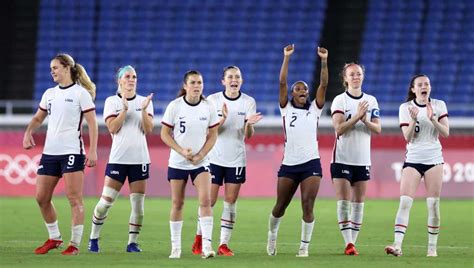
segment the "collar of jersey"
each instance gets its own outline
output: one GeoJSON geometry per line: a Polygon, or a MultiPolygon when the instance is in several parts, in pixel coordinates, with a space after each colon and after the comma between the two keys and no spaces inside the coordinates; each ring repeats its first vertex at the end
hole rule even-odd
{"type": "MultiPolygon", "coordinates": [[[[422,107],[426,107],[426,104],[423,105],[416,102],[416,98],[414,99],[413,100],[414,104],[419,107],[424,108],[422,107]]],[[[429,98],[429,102],[431,102],[431,98],[429,98]]]]}
{"type": "MultiPolygon", "coordinates": [[[[136,97],[136,93],[133,97],[129,98],[126,99],[129,101],[134,100],[136,97]]],[[[119,93],[117,93],[117,96],[121,98],[122,98],[122,95],[119,93]]]]}
{"type": "Polygon", "coordinates": [[[63,87],[59,85],[58,85],[60,89],[65,90],[63,89],[67,89],[75,85],[74,81],[72,84],[67,86],[63,87]]]}
{"type": "Polygon", "coordinates": [[[299,109],[308,110],[311,104],[309,100],[307,100],[307,101],[304,105],[303,107],[299,107],[295,105],[294,98],[292,98],[291,101],[292,106],[297,109],[299,109]]]}
{"type": "Polygon", "coordinates": [[[223,94],[226,99],[231,101],[235,101],[235,100],[239,99],[242,93],[239,91],[239,93],[237,97],[233,98],[228,97],[225,93],[225,91],[223,91],[223,94]]]}
{"type": "Polygon", "coordinates": [[[185,95],[182,96],[182,97],[185,103],[189,105],[190,106],[195,106],[199,105],[202,99],[200,98],[198,102],[194,104],[190,103],[185,99],[185,95]]]}
{"type": "Polygon", "coordinates": [[[352,95],[347,91],[346,90],[346,94],[350,97],[354,99],[361,99],[363,97],[364,93],[362,92],[361,91],[361,95],[357,97],[352,95]]]}

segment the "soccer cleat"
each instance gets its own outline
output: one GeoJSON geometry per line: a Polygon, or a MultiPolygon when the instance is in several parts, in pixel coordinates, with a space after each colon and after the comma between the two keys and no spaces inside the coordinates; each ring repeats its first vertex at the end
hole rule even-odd
{"type": "Polygon", "coordinates": [[[427,257],[437,257],[438,255],[437,256],[437,251],[436,247],[430,246],[428,248],[427,257]]]}
{"type": "Polygon", "coordinates": [[[268,233],[267,248],[267,254],[270,256],[275,256],[277,253],[277,249],[276,244],[277,236],[273,234],[269,231],[268,233]]]}
{"type": "Polygon", "coordinates": [[[202,253],[202,255],[201,255],[203,259],[208,259],[214,257],[216,253],[212,250],[212,248],[208,247],[210,248],[203,248],[202,253]]]}
{"type": "Polygon", "coordinates": [[[234,254],[232,250],[228,248],[227,244],[224,244],[220,245],[218,249],[218,253],[217,253],[218,255],[229,256],[234,256],[234,254]]]}
{"type": "Polygon", "coordinates": [[[179,259],[181,256],[181,249],[179,248],[173,248],[170,255],[169,256],[170,259],[179,259]]]}
{"type": "Polygon", "coordinates": [[[196,235],[195,238],[195,240],[192,246],[192,253],[195,255],[201,255],[202,253],[202,235],[196,235]]]}
{"type": "Polygon", "coordinates": [[[60,254],[65,255],[78,255],[79,253],[79,249],[76,247],[72,245],[70,245],[60,254]]]}
{"type": "Polygon", "coordinates": [[[99,243],[98,241],[99,239],[97,238],[95,239],[89,239],[89,241],[88,248],[89,252],[95,253],[99,253],[100,251],[99,243]]]}
{"type": "Polygon", "coordinates": [[[137,243],[131,243],[127,245],[126,252],[132,253],[135,252],[142,252],[142,251],[141,247],[140,249],[137,243]]]}
{"type": "Polygon", "coordinates": [[[359,254],[355,247],[353,243],[348,243],[346,247],[344,253],[346,255],[355,255],[355,256],[359,255],[359,254]]]}
{"type": "Polygon", "coordinates": [[[297,255],[295,256],[298,257],[307,257],[309,256],[308,249],[306,248],[300,248],[297,255]]]}
{"type": "Polygon", "coordinates": [[[35,249],[34,252],[36,254],[44,254],[48,253],[49,250],[59,248],[63,243],[63,241],[62,240],[58,240],[48,239],[43,245],[35,249]]]}
{"type": "Polygon", "coordinates": [[[390,254],[397,257],[402,256],[402,252],[401,248],[397,247],[394,245],[389,245],[385,247],[385,251],[387,255],[390,254]]]}

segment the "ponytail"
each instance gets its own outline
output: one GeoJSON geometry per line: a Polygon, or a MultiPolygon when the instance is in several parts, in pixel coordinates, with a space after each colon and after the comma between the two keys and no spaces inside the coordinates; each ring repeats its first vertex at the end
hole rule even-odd
{"type": "Polygon", "coordinates": [[[93,100],[95,100],[96,94],[96,85],[92,82],[87,73],[85,69],[81,64],[77,63],[76,62],[75,68],[72,68],[76,70],[76,82],[87,90],[92,97],[93,100]]]}

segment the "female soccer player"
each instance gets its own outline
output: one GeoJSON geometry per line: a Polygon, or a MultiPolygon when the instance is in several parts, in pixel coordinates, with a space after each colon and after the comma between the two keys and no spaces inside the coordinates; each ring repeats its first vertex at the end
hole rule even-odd
{"type": "Polygon", "coordinates": [[[344,254],[349,255],[358,255],[355,245],[359,231],[362,225],[365,194],[370,174],[371,161],[370,156],[370,138],[372,133],[381,133],[381,126],[379,118],[379,108],[376,98],[363,92],[362,87],[364,76],[364,69],[360,64],[350,63],[344,66],[341,75],[346,91],[334,98],[331,108],[332,120],[336,133],[336,137],[331,168],[331,175],[337,199],[337,214],[340,230],[346,244],[344,254]]]}
{"type": "Polygon", "coordinates": [[[443,163],[442,148],[438,136],[449,137],[448,111],[444,101],[430,98],[431,89],[430,80],[426,74],[415,75],[411,80],[406,101],[399,107],[399,116],[400,126],[407,144],[407,150],[405,162],[403,166],[400,188],[400,202],[395,221],[395,235],[393,244],[385,247],[386,253],[396,256],[402,256],[402,243],[408,224],[410,211],[416,191],[421,180],[423,178],[428,197],[426,199],[428,211],[428,246],[427,257],[437,257],[437,242],[440,225],[440,211],[439,206],[443,172],[443,163]]]}
{"type": "MultiPolygon", "coordinates": [[[[221,218],[221,229],[220,242],[217,254],[227,256],[234,256],[233,252],[228,246],[237,214],[236,203],[241,185],[246,181],[246,153],[244,140],[252,137],[254,130],[253,125],[257,123],[262,117],[259,113],[256,113],[256,104],[254,98],[240,91],[243,81],[240,69],[236,66],[229,66],[224,69],[222,80],[225,90],[221,92],[210,95],[207,99],[212,103],[220,118],[217,142],[209,154],[210,158],[212,175],[211,206],[214,206],[218,197],[219,188],[225,183],[225,193],[223,210],[221,218]]],[[[198,221],[197,234],[192,248],[193,254],[201,254],[202,250],[202,238],[199,221],[198,221]]]]}
{"type": "Polygon", "coordinates": [[[321,75],[320,84],[316,92],[316,97],[314,101],[309,101],[309,86],[303,81],[297,81],[291,87],[292,100],[288,101],[288,90],[287,81],[289,60],[294,51],[294,45],[289,45],[284,48],[284,58],[280,73],[279,105],[282,117],[285,137],[285,146],[283,162],[278,172],[277,199],[269,218],[269,227],[267,245],[267,253],[272,256],[276,255],[277,251],[276,243],[280,222],[296,190],[300,185],[303,215],[302,220],[301,241],[297,257],[309,257],[308,250],[314,226],[313,206],[318,192],[322,174],[317,137],[317,127],[325,100],[325,95],[328,82],[328,71],[327,66],[328,50],[318,47],[317,52],[321,60],[321,75]]]}
{"type": "Polygon", "coordinates": [[[61,254],[66,255],[77,255],[83,232],[84,208],[82,194],[83,196],[84,166],[95,167],[97,159],[97,146],[98,128],[96,120],[95,107],[93,100],[95,96],[95,85],[88,76],[83,66],[78,63],[68,54],[59,54],[51,60],[50,66],[52,78],[58,85],[49,89],[43,94],[38,110],[27,127],[24,135],[23,144],[24,149],[30,149],[36,145],[31,133],[40,127],[45,118],[49,117],[45,144],[37,173],[36,188],[36,199],[47,228],[50,238],[41,246],[35,249],[35,254],[46,254],[49,250],[57,248],[62,245],[63,241],[59,230],[56,211],[52,202],[53,192],[60,178],[65,177],[66,195],[69,201],[72,216],[71,237],[69,245],[61,254]],[[90,142],[89,153],[85,156],[84,143],[81,136],[82,118],[86,119],[88,125],[90,142]]]}
{"type": "Polygon", "coordinates": [[[126,252],[141,252],[142,250],[138,247],[137,240],[143,221],[144,213],[144,201],[146,189],[146,182],[149,177],[149,171],[150,159],[145,135],[152,133],[153,125],[153,105],[151,101],[153,93],[146,97],[137,94],[136,90],[138,81],[136,70],[132,66],[128,65],[119,69],[117,76],[118,89],[117,94],[106,99],[104,107],[104,119],[108,129],[112,136],[112,146],[105,174],[105,180],[102,195],[94,210],[88,251],[97,253],[100,251],[99,242],[100,232],[110,209],[114,203],[126,179],[128,178],[130,191],[131,213],[129,223],[129,240],[126,248],[126,252]]]}
{"type": "Polygon", "coordinates": [[[171,102],[166,109],[162,121],[161,138],[171,149],[168,168],[168,178],[171,188],[172,205],[170,215],[170,223],[172,248],[170,258],[181,258],[181,232],[183,223],[182,214],[184,203],[186,185],[189,176],[196,187],[198,193],[200,214],[200,225],[202,232],[202,258],[209,258],[214,257],[215,253],[212,249],[211,243],[212,239],[213,219],[211,205],[211,177],[208,154],[216,142],[219,122],[216,111],[210,103],[203,96],[203,76],[197,71],[193,70],[185,73],[183,81],[183,87],[178,94],[178,98],[171,102]]]}

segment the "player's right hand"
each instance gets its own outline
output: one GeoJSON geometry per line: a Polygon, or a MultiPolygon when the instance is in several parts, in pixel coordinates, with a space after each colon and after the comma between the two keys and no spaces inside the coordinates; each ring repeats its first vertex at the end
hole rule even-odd
{"type": "Polygon", "coordinates": [[[29,149],[33,148],[36,145],[33,136],[32,137],[31,133],[25,133],[23,140],[23,148],[28,150],[29,149]]]}
{"type": "Polygon", "coordinates": [[[287,56],[291,56],[289,55],[293,54],[294,50],[294,44],[289,44],[291,45],[287,45],[284,49],[284,55],[287,56]]]}

